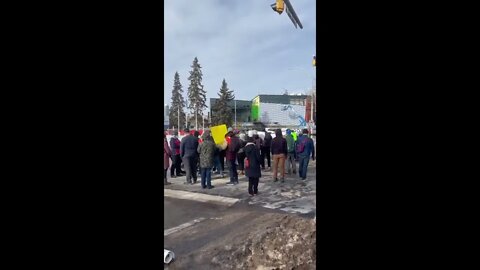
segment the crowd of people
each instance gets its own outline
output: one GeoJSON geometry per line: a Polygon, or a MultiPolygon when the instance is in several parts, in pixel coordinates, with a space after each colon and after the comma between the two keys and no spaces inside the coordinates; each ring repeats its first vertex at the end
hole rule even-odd
{"type": "Polygon", "coordinates": [[[191,135],[189,129],[184,129],[187,135],[180,140],[178,136],[178,132],[174,132],[173,136],[168,143],[166,133],[164,133],[164,185],[171,184],[166,180],[169,173],[171,178],[185,176],[185,184],[192,185],[197,183],[197,178],[201,177],[201,188],[206,189],[212,189],[212,174],[218,174],[225,178],[225,162],[228,167],[230,180],[226,185],[237,185],[239,175],[245,175],[248,179],[248,193],[253,196],[258,194],[258,185],[263,171],[273,169],[273,182],[284,182],[286,174],[296,175],[298,162],[298,175],[301,180],[306,180],[310,157],[315,161],[315,149],[313,140],[309,137],[308,130],[304,129],[298,133],[288,128],[284,137],[280,129],[275,130],[275,139],[267,131],[263,139],[253,130],[252,136],[248,136],[249,132],[242,132],[229,128],[222,144],[216,144],[209,130],[205,130],[200,138],[198,130],[191,135]]]}

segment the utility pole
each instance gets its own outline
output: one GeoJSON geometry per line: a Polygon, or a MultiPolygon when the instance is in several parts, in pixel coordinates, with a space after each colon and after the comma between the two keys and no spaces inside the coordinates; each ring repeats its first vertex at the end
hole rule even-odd
{"type": "Polygon", "coordinates": [[[176,105],[178,106],[178,118],[177,116],[178,120],[178,126],[177,126],[179,130],[180,128],[180,116],[181,118],[180,113],[180,106],[179,105],[181,104],[176,105]]]}
{"type": "Polygon", "coordinates": [[[234,104],[235,110],[234,108],[235,112],[235,130],[237,127],[237,122],[236,107],[236,100],[234,100],[234,104]]]}
{"type": "Polygon", "coordinates": [[[186,111],[185,116],[186,118],[185,125],[188,129],[188,100],[187,98],[185,102],[186,104],[186,111]]]}
{"type": "Polygon", "coordinates": [[[198,130],[198,120],[197,122],[198,116],[197,104],[195,104],[195,130],[199,131],[198,130]]]}

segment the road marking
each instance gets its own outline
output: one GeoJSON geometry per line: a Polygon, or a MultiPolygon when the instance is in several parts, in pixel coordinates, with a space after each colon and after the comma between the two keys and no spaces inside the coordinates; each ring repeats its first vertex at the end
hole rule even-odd
{"type": "Polygon", "coordinates": [[[191,226],[204,220],[206,219],[204,218],[199,218],[194,220],[180,225],[166,230],[164,230],[164,236],[166,236],[173,233],[177,232],[191,226]]]}
{"type": "Polygon", "coordinates": [[[230,206],[234,204],[239,201],[239,199],[220,196],[191,192],[179,190],[165,189],[164,190],[164,196],[179,199],[191,200],[196,201],[223,205],[230,206]]]}

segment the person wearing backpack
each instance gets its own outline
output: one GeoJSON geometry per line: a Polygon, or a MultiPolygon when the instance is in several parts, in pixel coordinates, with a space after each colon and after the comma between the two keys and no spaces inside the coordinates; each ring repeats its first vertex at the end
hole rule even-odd
{"type": "Polygon", "coordinates": [[[229,185],[235,185],[239,183],[238,180],[238,175],[236,165],[237,158],[237,154],[241,146],[239,138],[234,135],[233,131],[229,131],[227,140],[228,144],[226,151],[226,160],[228,161],[230,172],[230,182],[226,184],[229,185]]]}
{"type": "Polygon", "coordinates": [[[298,138],[297,140],[296,151],[299,161],[299,175],[302,180],[306,180],[307,170],[310,157],[310,155],[312,156],[312,160],[315,160],[315,153],[313,141],[312,139],[308,137],[308,131],[307,129],[303,129],[301,134],[298,138]]]}
{"type": "Polygon", "coordinates": [[[287,174],[291,174],[293,170],[293,174],[296,174],[296,170],[295,151],[295,142],[292,133],[291,129],[287,129],[286,132],[287,150],[287,154],[286,167],[287,167],[286,171],[287,174]]]}
{"type": "Polygon", "coordinates": [[[248,178],[249,182],[248,187],[248,193],[253,196],[258,194],[258,189],[259,179],[261,176],[260,161],[261,163],[260,157],[260,153],[255,145],[253,137],[247,137],[246,141],[245,150],[245,156],[246,154],[245,163],[245,174],[248,178]]]}

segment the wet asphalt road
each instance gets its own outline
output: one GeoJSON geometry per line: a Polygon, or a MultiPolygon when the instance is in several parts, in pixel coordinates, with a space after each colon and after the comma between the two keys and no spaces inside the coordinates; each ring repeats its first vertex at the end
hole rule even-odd
{"type": "Polygon", "coordinates": [[[167,229],[178,226],[185,223],[201,217],[206,218],[215,217],[220,212],[226,209],[226,206],[187,200],[164,197],[164,230],[167,229]]]}

